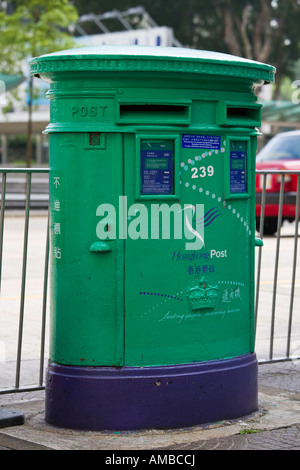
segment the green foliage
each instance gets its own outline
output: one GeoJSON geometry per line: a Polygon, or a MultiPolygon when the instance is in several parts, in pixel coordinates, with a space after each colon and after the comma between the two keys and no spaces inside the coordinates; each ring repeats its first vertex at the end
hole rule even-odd
{"type": "Polygon", "coordinates": [[[185,46],[194,48],[228,53],[268,63],[276,66],[278,84],[281,76],[286,75],[292,79],[299,78],[294,72],[292,65],[300,56],[300,0],[210,0],[175,0],[171,1],[153,0],[101,0],[74,0],[75,5],[81,15],[88,13],[102,14],[113,9],[123,11],[139,5],[143,6],[159,26],[168,26],[173,28],[176,38],[185,46]]]}
{"type": "MultiPolygon", "coordinates": [[[[1,38],[0,59],[1,69],[3,73],[12,74],[25,74],[24,63],[33,57],[48,53],[73,47],[74,44],[73,39],[68,33],[68,28],[77,21],[78,16],[76,8],[70,4],[69,0],[50,0],[46,2],[43,0],[15,0],[7,2],[7,7],[6,11],[0,11],[0,34],[1,38]]],[[[27,151],[26,162],[28,167],[31,167],[32,153],[32,101],[35,93],[33,85],[33,79],[32,76],[29,80],[28,128],[27,139],[27,151]]]]}
{"type": "Polygon", "coordinates": [[[49,52],[65,49],[73,46],[73,39],[68,33],[68,28],[72,23],[76,23],[78,16],[76,8],[71,5],[68,0],[52,0],[45,2],[42,0],[14,0],[16,1],[7,3],[15,7],[14,12],[10,14],[0,10],[0,30],[1,40],[0,57],[1,71],[8,73],[18,73],[22,72],[23,60],[49,52]]]}
{"type": "Polygon", "coordinates": [[[290,101],[292,100],[292,96],[295,92],[295,88],[292,87],[292,82],[290,78],[288,77],[283,77],[281,81],[280,88],[280,98],[284,100],[290,101]]]}
{"type": "Polygon", "coordinates": [[[251,428],[245,428],[243,429],[238,433],[242,435],[250,434],[259,433],[263,431],[261,429],[251,428]]]}

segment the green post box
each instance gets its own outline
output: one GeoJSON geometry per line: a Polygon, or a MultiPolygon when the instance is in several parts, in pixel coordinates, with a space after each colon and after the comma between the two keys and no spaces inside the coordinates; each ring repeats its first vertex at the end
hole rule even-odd
{"type": "Polygon", "coordinates": [[[271,66],[223,54],[176,48],[158,48],[135,46],[80,48],[42,56],[31,60],[31,73],[50,83],[51,121],[46,130],[50,137],[51,334],[46,389],[46,421],[59,426],[90,430],[113,429],[170,428],[188,426],[246,415],[257,409],[257,362],[254,345],[255,153],[261,111],[254,91],[255,87],[274,80],[275,69],[271,66]]]}

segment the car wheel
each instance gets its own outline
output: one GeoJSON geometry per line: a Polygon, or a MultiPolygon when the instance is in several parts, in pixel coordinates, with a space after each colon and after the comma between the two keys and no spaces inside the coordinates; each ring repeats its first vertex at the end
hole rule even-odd
{"type": "MultiPolygon", "coordinates": [[[[274,235],[277,231],[277,227],[278,221],[277,217],[265,217],[264,220],[263,235],[274,235]]],[[[256,219],[256,229],[259,233],[260,229],[260,219],[258,216],[256,219]]]]}

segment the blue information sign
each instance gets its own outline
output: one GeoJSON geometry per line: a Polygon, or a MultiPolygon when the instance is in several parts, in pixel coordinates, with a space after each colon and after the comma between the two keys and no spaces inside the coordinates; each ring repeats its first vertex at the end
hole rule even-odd
{"type": "Polygon", "coordinates": [[[141,144],[141,194],[148,195],[157,195],[159,194],[164,195],[173,194],[173,141],[164,140],[144,141],[141,144]]]}
{"type": "Polygon", "coordinates": [[[220,150],[221,146],[221,137],[219,136],[211,135],[187,134],[183,134],[182,137],[182,147],[184,148],[203,149],[216,150],[220,150]]]}
{"type": "Polygon", "coordinates": [[[234,194],[235,193],[246,193],[247,191],[246,169],[247,149],[247,142],[232,141],[230,148],[230,192],[234,194]]]}

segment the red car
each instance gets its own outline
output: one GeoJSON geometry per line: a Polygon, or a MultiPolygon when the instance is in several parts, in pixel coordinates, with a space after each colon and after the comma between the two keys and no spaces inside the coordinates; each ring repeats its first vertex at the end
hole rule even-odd
{"type": "MultiPolygon", "coordinates": [[[[269,141],[257,155],[256,160],[256,170],[282,170],[286,172],[291,171],[300,170],[300,131],[291,131],[278,134],[269,141]]],[[[268,174],[266,181],[266,194],[264,218],[264,234],[269,235],[273,234],[277,231],[277,227],[279,208],[279,196],[281,181],[281,174],[268,174]]],[[[287,220],[291,222],[295,220],[296,206],[297,182],[297,174],[287,174],[285,177],[284,194],[282,212],[282,221],[287,220]]],[[[260,224],[261,202],[261,198],[263,186],[263,175],[257,173],[256,178],[256,229],[259,230],[260,224]]]]}

